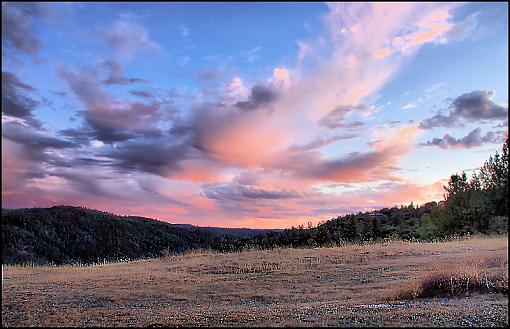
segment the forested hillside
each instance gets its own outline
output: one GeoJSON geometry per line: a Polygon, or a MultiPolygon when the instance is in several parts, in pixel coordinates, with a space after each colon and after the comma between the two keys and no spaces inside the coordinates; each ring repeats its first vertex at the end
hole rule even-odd
{"type": "Polygon", "coordinates": [[[85,208],[65,206],[58,206],[50,208],[15,209],[2,209],[2,263],[24,263],[28,262],[43,263],[91,262],[128,258],[157,257],[164,248],[174,251],[181,251],[208,246],[219,236],[204,230],[181,227],[158,221],[139,217],[124,217],[85,208]]]}
{"type": "Polygon", "coordinates": [[[57,206],[49,208],[14,209],[2,209],[2,263],[54,263],[58,264],[75,262],[88,263],[106,260],[133,259],[159,256],[164,252],[179,252],[199,248],[212,248],[225,238],[233,239],[268,232],[268,230],[201,228],[190,225],[171,224],[148,218],[130,216],[126,217],[80,207],[57,206]]]}

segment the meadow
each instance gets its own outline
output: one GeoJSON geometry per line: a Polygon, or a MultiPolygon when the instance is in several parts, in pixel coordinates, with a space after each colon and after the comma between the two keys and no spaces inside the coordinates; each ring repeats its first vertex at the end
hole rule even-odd
{"type": "Polygon", "coordinates": [[[232,253],[197,251],[147,260],[79,266],[2,266],[2,326],[296,326],[508,326],[508,236],[496,237],[474,237],[438,243],[415,243],[395,241],[363,245],[353,244],[332,248],[255,250],[232,253]]]}

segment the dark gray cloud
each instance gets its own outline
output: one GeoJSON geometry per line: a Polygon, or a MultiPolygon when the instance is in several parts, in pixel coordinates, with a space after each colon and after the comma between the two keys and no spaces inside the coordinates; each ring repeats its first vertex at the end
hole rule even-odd
{"type": "Polygon", "coordinates": [[[160,121],[170,121],[177,111],[169,102],[149,98],[146,102],[119,102],[106,92],[96,78],[96,72],[89,70],[84,70],[80,74],[61,68],[59,74],[68,84],[86,108],[81,113],[85,120],[86,126],[79,129],[84,133],[69,130],[65,132],[69,137],[73,135],[78,138],[82,138],[88,135],[96,139],[107,143],[120,142],[132,139],[139,135],[156,137],[161,135],[161,131],[157,126],[160,121]]]}
{"type": "MultiPolygon", "coordinates": [[[[110,95],[106,91],[103,83],[97,79],[98,74],[97,70],[87,70],[77,73],[62,68],[59,73],[78,97],[83,104],[85,109],[79,113],[85,119],[82,127],[63,130],[58,133],[80,145],[88,145],[94,140],[99,140],[106,144],[98,149],[96,156],[108,161],[101,164],[122,172],[135,171],[150,173],[166,177],[186,169],[182,167],[181,162],[190,159],[204,158],[205,154],[199,151],[197,140],[201,132],[218,129],[218,125],[212,128],[210,118],[223,122],[228,115],[222,116],[216,110],[220,104],[207,104],[200,108],[192,110],[192,115],[182,118],[169,100],[162,101],[148,94],[144,94],[144,101],[126,102],[118,102],[110,95]],[[171,128],[164,129],[160,126],[165,125],[171,128]]],[[[235,109],[239,115],[243,112],[235,109]]],[[[75,164],[84,165],[82,161],[75,164]]]]}
{"type": "Polygon", "coordinates": [[[49,148],[54,148],[59,149],[75,147],[77,145],[72,142],[55,137],[46,136],[43,131],[36,130],[32,127],[28,127],[15,122],[2,123],[2,136],[16,142],[24,145],[30,148],[39,150],[49,148]]]}
{"type": "Polygon", "coordinates": [[[300,193],[295,191],[282,189],[268,189],[260,186],[256,186],[236,184],[208,184],[203,186],[204,194],[207,198],[222,201],[238,201],[258,199],[279,199],[300,198],[304,196],[300,193]]]}
{"type": "Polygon", "coordinates": [[[349,106],[339,106],[329,113],[322,118],[319,122],[320,125],[333,129],[338,128],[355,128],[363,126],[365,124],[361,121],[356,121],[348,123],[345,122],[349,114],[356,113],[365,113],[370,110],[366,105],[360,104],[361,105],[349,106]]]}
{"type": "Polygon", "coordinates": [[[53,95],[54,94],[61,97],[66,97],[67,95],[67,93],[62,91],[53,91],[53,95]]]}
{"type": "Polygon", "coordinates": [[[59,131],[58,134],[69,138],[75,142],[76,144],[83,145],[89,144],[90,141],[94,138],[94,134],[92,130],[87,130],[82,128],[80,129],[68,128],[70,129],[64,129],[59,131]]]}
{"type": "Polygon", "coordinates": [[[425,129],[429,129],[442,126],[449,127],[459,124],[463,120],[473,122],[485,120],[507,120],[508,116],[508,108],[506,108],[497,104],[492,100],[495,94],[493,91],[484,91],[476,90],[469,93],[466,93],[454,99],[449,106],[449,113],[446,115],[440,113],[430,118],[425,120],[420,124],[420,128],[425,129]]]}
{"type": "Polygon", "coordinates": [[[33,116],[33,110],[41,103],[27,94],[34,93],[35,89],[31,86],[20,81],[17,76],[9,72],[2,72],[2,113],[5,115],[26,120],[29,123],[35,126],[40,126],[40,122],[33,116]]]}
{"type": "Polygon", "coordinates": [[[187,157],[189,150],[189,144],[185,141],[180,141],[176,142],[167,137],[163,137],[156,139],[156,138],[144,141],[128,141],[120,144],[99,155],[115,160],[114,167],[126,170],[136,170],[156,174],[162,176],[167,176],[170,172],[180,170],[179,162],[183,160],[187,157]]]}
{"type": "Polygon", "coordinates": [[[37,53],[41,47],[41,43],[37,36],[33,32],[32,24],[36,17],[44,13],[43,7],[38,3],[34,3],[2,2],[2,44],[6,43],[6,45],[11,46],[24,53],[33,55],[37,53]]]}
{"type": "Polygon", "coordinates": [[[420,123],[419,127],[423,129],[429,129],[442,126],[446,127],[450,127],[456,124],[457,120],[456,118],[450,115],[446,115],[446,116],[439,113],[432,117],[425,120],[420,123]]]}
{"type": "Polygon", "coordinates": [[[59,131],[59,134],[70,138],[76,143],[81,145],[85,145],[89,144],[93,140],[99,140],[108,143],[119,142],[128,140],[136,137],[135,134],[115,129],[111,129],[109,125],[101,125],[101,123],[96,124],[92,124],[90,127],[86,125],[76,129],[72,128],[66,129],[59,131]]]}
{"type": "Polygon", "coordinates": [[[150,98],[153,97],[152,93],[142,90],[133,90],[129,92],[135,96],[146,98],[150,98]]]}
{"type": "Polygon", "coordinates": [[[114,161],[110,160],[101,159],[95,158],[91,158],[79,157],[73,159],[73,163],[82,166],[112,166],[114,161]]]}
{"type": "Polygon", "coordinates": [[[495,94],[493,91],[473,91],[460,96],[453,100],[452,105],[454,111],[453,113],[461,117],[469,120],[492,119],[507,119],[507,109],[493,102],[492,99],[495,94]]]}
{"type": "Polygon", "coordinates": [[[470,148],[479,146],[486,143],[500,143],[504,142],[504,132],[494,132],[490,131],[484,136],[482,136],[480,128],[476,128],[463,138],[457,139],[447,134],[444,135],[443,138],[433,138],[432,140],[425,143],[421,143],[420,145],[425,146],[437,146],[441,148],[470,148]]]}
{"type": "Polygon", "coordinates": [[[266,105],[274,101],[277,97],[277,93],[272,89],[268,87],[260,85],[256,85],[251,89],[251,93],[249,99],[245,101],[240,101],[235,104],[235,106],[241,109],[246,110],[253,110],[266,105]]]}
{"type": "Polygon", "coordinates": [[[6,91],[7,90],[22,89],[28,91],[36,91],[34,90],[36,89],[31,86],[20,81],[15,74],[11,73],[12,72],[3,71],[2,74],[2,86],[6,85],[5,86],[6,91]]]}

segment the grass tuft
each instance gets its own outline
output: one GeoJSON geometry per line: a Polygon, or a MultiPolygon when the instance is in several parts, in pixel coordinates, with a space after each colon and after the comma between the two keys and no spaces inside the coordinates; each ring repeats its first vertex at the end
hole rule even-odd
{"type": "Polygon", "coordinates": [[[496,256],[498,257],[485,257],[469,261],[464,264],[451,264],[445,263],[436,266],[427,272],[418,279],[410,281],[396,289],[394,296],[397,299],[408,299],[438,297],[449,297],[464,296],[474,293],[486,294],[489,293],[499,293],[508,294],[508,257],[496,256]]]}

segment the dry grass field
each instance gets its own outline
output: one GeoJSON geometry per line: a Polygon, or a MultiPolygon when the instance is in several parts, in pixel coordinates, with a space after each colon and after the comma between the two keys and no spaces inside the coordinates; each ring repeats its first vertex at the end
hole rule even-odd
{"type": "Polygon", "coordinates": [[[193,252],[183,255],[158,259],[81,267],[28,267],[2,266],[2,326],[323,326],[508,326],[508,237],[491,237],[476,238],[440,243],[409,243],[398,241],[368,245],[349,245],[341,247],[313,249],[283,249],[223,254],[211,252],[193,252]]]}

